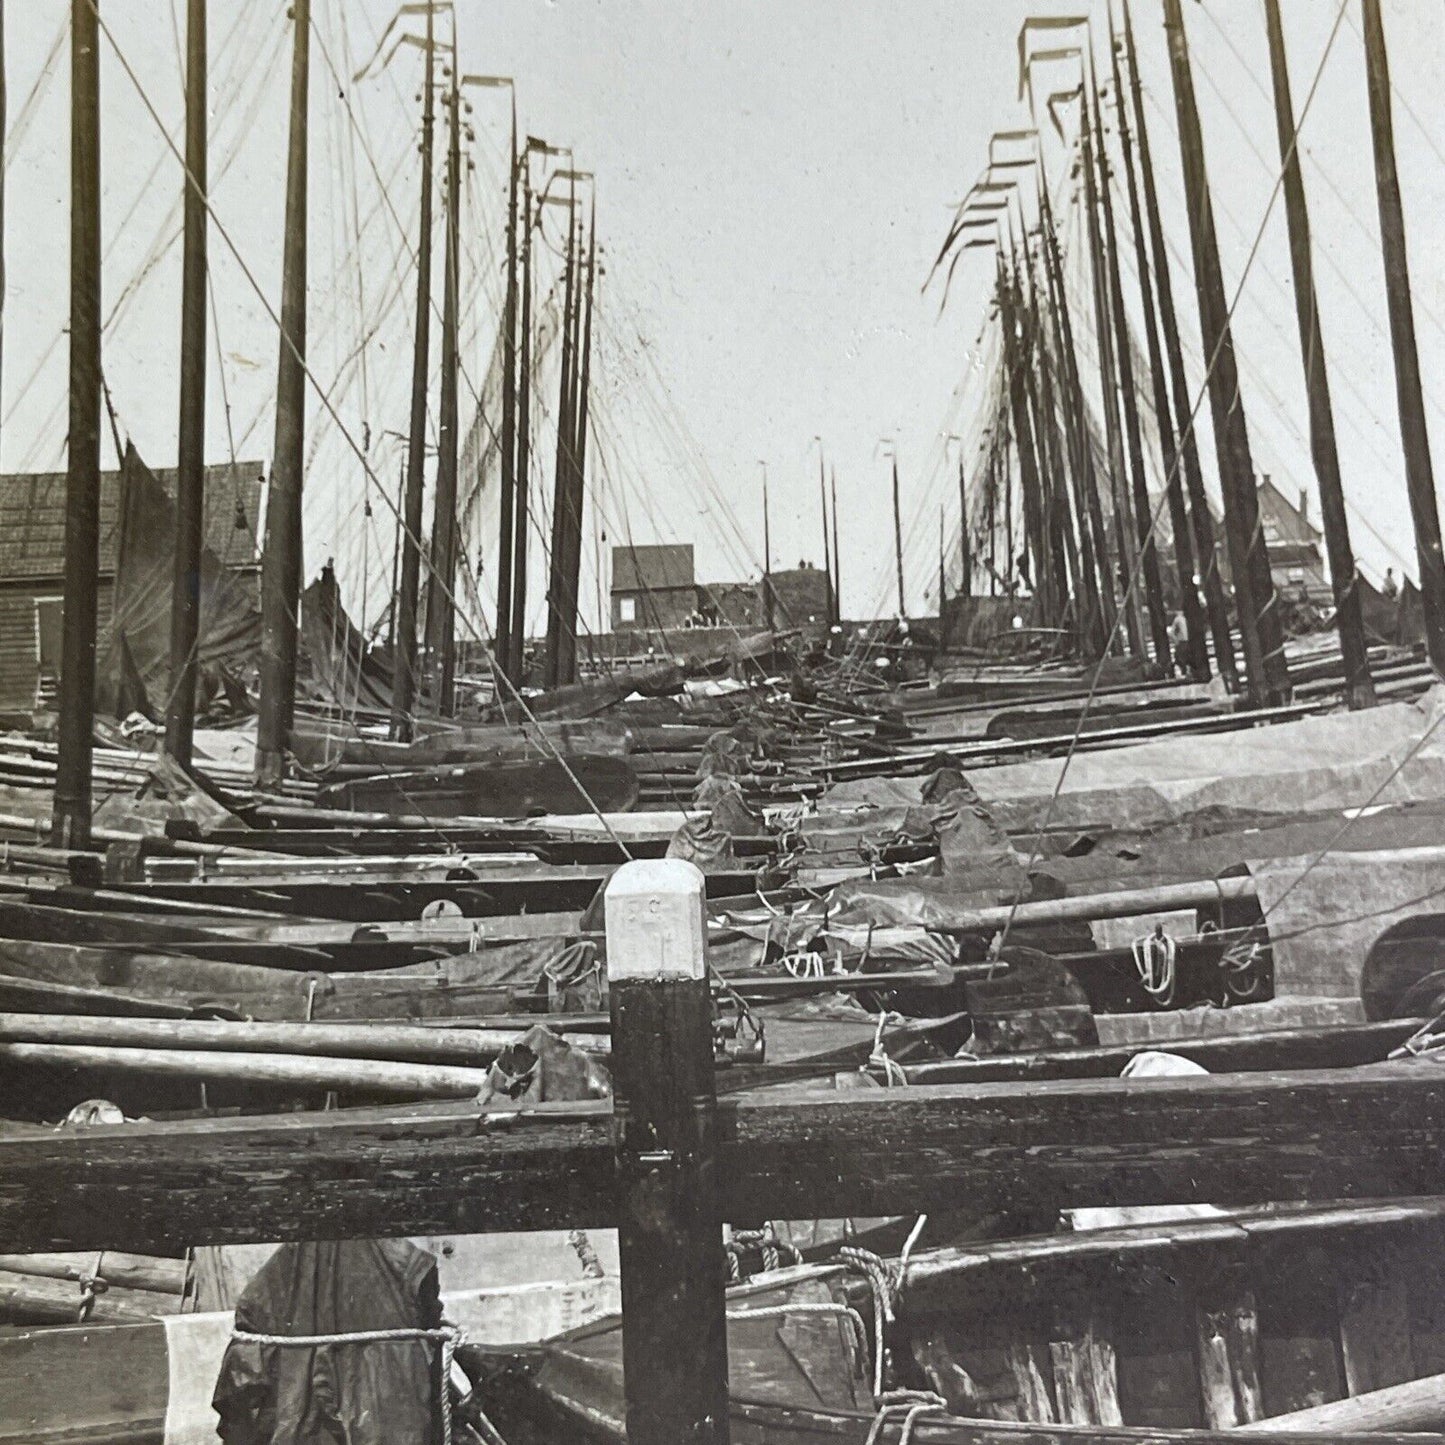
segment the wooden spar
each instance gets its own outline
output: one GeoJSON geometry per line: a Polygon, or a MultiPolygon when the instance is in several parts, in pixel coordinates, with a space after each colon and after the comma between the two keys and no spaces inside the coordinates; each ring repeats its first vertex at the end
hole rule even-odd
{"type": "Polygon", "coordinates": [[[1401,196],[1393,139],[1393,114],[1387,49],[1379,0],[1364,0],[1363,24],[1377,197],[1406,481],[1415,531],[1427,649],[1437,673],[1445,673],[1445,566],[1416,339],[1401,196]]]}
{"type": "Polygon", "coordinates": [[[766,624],[769,631],[773,631],[775,626],[774,597],[771,574],[771,544],[768,481],[766,462],[760,463],[762,470],[762,502],[764,549],[763,568],[763,598],[766,624]]]}
{"type": "MultiPolygon", "coordinates": [[[[187,1283],[188,1267],[185,1260],[108,1251],[100,1264],[99,1275],[108,1285],[162,1294],[182,1294],[187,1283]]],[[[0,1254],[0,1269],[8,1273],[79,1282],[97,1276],[97,1259],[93,1253],[43,1253],[26,1255],[0,1254]]]]}
{"type": "Polygon", "coordinates": [[[420,582],[430,344],[434,123],[434,6],[426,4],[422,124],[420,148],[421,166],[416,305],[404,495],[401,519],[401,555],[399,589],[395,599],[396,639],[391,726],[391,737],[398,741],[410,741],[418,688],[418,606],[420,582]]]}
{"type": "Polygon", "coordinates": [[[59,753],[53,807],[51,842],[58,848],[85,848],[91,839],[92,742],[95,696],[100,470],[101,337],[100,146],[98,16],[94,0],[72,0],[72,84],[69,423],[67,455],[63,637],[58,730],[59,753]]]}
{"type": "Polygon", "coordinates": [[[892,456],[891,471],[892,511],[893,515],[898,611],[899,619],[905,619],[907,615],[902,552],[901,510],[899,472],[896,451],[892,456]]]}
{"type": "Polygon", "coordinates": [[[1168,371],[1199,580],[1198,585],[1203,593],[1219,675],[1231,693],[1239,690],[1229,612],[1219,567],[1213,520],[1205,492],[1174,301],[1168,253],[1163,232],[1128,0],[1124,0],[1123,11],[1133,112],[1155,284],[1158,297],[1160,325],[1168,371]]]}
{"type": "Polygon", "coordinates": [[[577,682],[577,642],[580,595],[581,552],[584,509],[593,308],[597,273],[595,195],[588,220],[588,257],[582,261],[582,241],[579,228],[578,261],[585,279],[579,280],[574,322],[575,343],[573,411],[568,470],[568,501],[564,521],[558,648],[558,685],[569,685],[577,682]]]}
{"type": "Polygon", "coordinates": [[[824,566],[829,592],[827,621],[830,625],[836,621],[833,593],[833,573],[832,554],[829,539],[827,492],[824,455],[820,439],[819,446],[819,467],[820,517],[822,533],[824,566]]]}
{"type": "Polygon", "coordinates": [[[972,556],[970,543],[966,471],[963,453],[960,447],[958,458],[958,487],[960,514],[960,560],[961,568],[959,596],[965,598],[972,595],[972,556]]]}
{"type": "Polygon", "coordinates": [[[166,710],[165,748],[184,767],[191,763],[194,726],[200,626],[200,562],[204,531],[205,478],[207,229],[207,0],[187,0],[186,136],[183,217],[183,259],[177,478],[170,630],[170,688],[166,710]]]}
{"type": "Polygon", "coordinates": [[[1111,180],[1111,164],[1107,147],[1091,42],[1089,60],[1090,95],[1098,171],[1098,192],[1104,227],[1104,254],[1107,262],[1106,283],[1114,329],[1116,373],[1121,401],[1131,492],[1129,498],[1137,545],[1137,557],[1156,663],[1164,675],[1172,673],[1172,655],[1163,601],[1161,576],[1146,475],[1135,378],[1133,349],[1124,301],[1111,180]]]}
{"type": "Polygon", "coordinates": [[[1099,656],[1105,654],[1117,620],[1109,552],[1092,451],[1085,421],[1085,405],[1052,208],[1041,166],[1038,173],[1045,271],[1062,364],[1062,379],[1066,397],[1065,412],[1069,442],[1074,454],[1072,467],[1084,570],[1088,584],[1084,589],[1094,625],[1094,644],[1099,656]]]}
{"type": "Polygon", "coordinates": [[[455,596],[458,555],[458,325],[460,246],[459,220],[460,204],[460,110],[456,58],[453,53],[452,83],[447,96],[449,138],[446,171],[446,221],[441,359],[441,387],[438,427],[438,458],[427,595],[426,632],[429,668],[435,679],[435,700],[441,717],[452,716],[455,704],[455,596]]]}
{"type": "Polygon", "coordinates": [[[521,321],[519,338],[515,506],[512,575],[512,613],[508,636],[509,652],[506,675],[514,687],[520,687],[524,676],[528,574],[527,568],[530,515],[532,334],[533,293],[532,252],[533,203],[530,176],[530,141],[517,160],[521,173],[522,200],[520,246],[521,321]]]}
{"type": "Polygon", "coordinates": [[[726,1445],[729,1435],[726,1273],[720,1226],[713,1207],[717,1193],[718,1105],[715,1078],[702,873],[680,859],[628,862],[611,880],[605,893],[609,1003],[614,1044],[612,1138],[615,1153],[622,1301],[628,1322],[622,1346],[628,1436],[633,1445],[726,1445]]]}
{"type": "Polygon", "coordinates": [[[1115,574],[1110,580],[1111,588],[1117,588],[1130,652],[1142,662],[1148,661],[1144,635],[1144,604],[1141,587],[1134,585],[1137,574],[1137,542],[1126,522],[1128,506],[1125,490],[1125,464],[1115,369],[1112,325],[1109,315],[1108,285],[1099,220],[1098,177],[1093,150],[1092,126],[1084,93],[1081,89],[1080,140],[1087,241],[1089,251],[1109,472],[1108,485],[1112,503],[1115,574]]]}
{"type": "Polygon", "coordinates": [[[1170,415],[1168,390],[1161,347],[1149,259],[1145,239],[1119,53],[1111,16],[1109,26],[1110,52],[1119,133],[1147,350],[1147,367],[1161,448],[1181,607],[1186,625],[1189,657],[1174,656],[1175,664],[1188,665],[1193,678],[1205,682],[1211,676],[1205,614],[1198,587],[1194,583],[1196,568],[1177,443],[1170,415]]]}
{"type": "Polygon", "coordinates": [[[1325,1439],[1346,1434],[1436,1432],[1445,1422],[1445,1374],[1437,1374],[1235,1427],[1235,1433],[1272,1434],[1295,1431],[1325,1439]]]}
{"type": "Polygon", "coordinates": [[[1246,664],[1249,698],[1256,705],[1284,700],[1289,694],[1288,668],[1283,651],[1283,633],[1260,519],[1255,478],[1213,216],[1185,28],[1179,0],[1164,0],[1166,29],[1171,65],[1209,394],[1224,500],[1225,525],[1246,664]]]}
{"type": "MultiPolygon", "coordinates": [[[[1417,1196],[1445,1192],[1445,1075],[1414,1060],[1354,1070],[1040,1082],[1026,1090],[1007,1084],[738,1095],[718,1099],[715,1193],[699,1205],[714,1221],[909,1214],[947,1208],[1054,1211],[1066,1207],[1211,1201],[1220,1203],[1417,1196]]],[[[621,1214],[609,1105],[603,1102],[494,1109],[459,1103],[37,1131],[0,1138],[0,1233],[11,1252],[108,1248],[159,1252],[202,1243],[615,1226],[621,1214]]]]}
{"type": "MultiPolygon", "coordinates": [[[[499,505],[498,577],[492,665],[510,679],[515,501],[517,489],[517,393],[518,251],[517,240],[519,172],[522,162],[518,147],[515,92],[512,88],[506,259],[507,274],[503,315],[503,368],[501,433],[501,485],[499,505]]],[[[498,684],[495,695],[501,697],[503,689],[498,684]]]]}
{"type": "Polygon", "coordinates": [[[946,574],[945,547],[946,527],[944,506],[940,502],[939,513],[938,544],[938,593],[937,600],[939,623],[939,646],[944,647],[946,638],[946,574]]]}
{"type": "MultiPolygon", "coordinates": [[[[219,1051],[240,1054],[273,1054],[418,1063],[459,1063],[484,1067],[519,1039],[519,1031],[513,1028],[429,1027],[401,1023],[369,1022],[365,1025],[312,1022],[246,1022],[56,1014],[0,1013],[0,1042],[95,1046],[141,1050],[219,1051]]],[[[592,1053],[607,1053],[607,1039],[588,1034],[566,1035],[566,1042],[592,1053]]],[[[546,1016],[539,1014],[537,1022],[546,1024],[546,1016]]]]}
{"type": "Polygon", "coordinates": [[[580,285],[580,251],[578,239],[578,205],[574,180],[569,180],[568,219],[564,272],[565,280],[561,332],[562,336],[549,562],[547,633],[543,678],[543,687],[554,688],[559,685],[565,554],[574,446],[576,367],[576,316],[580,285]]]}
{"type": "MultiPolygon", "coordinates": [[[[3,361],[3,349],[6,283],[5,244],[6,230],[5,219],[6,179],[4,175],[4,167],[0,165],[0,361],[3,361]]],[[[0,135],[8,134],[8,70],[6,58],[6,23],[5,0],[0,0],[0,135]]]]}
{"type": "Polygon", "coordinates": [[[1312,460],[1320,491],[1321,508],[1343,664],[1345,697],[1352,708],[1371,706],[1375,700],[1364,633],[1361,599],[1342,485],[1326,359],[1312,265],[1312,243],[1307,203],[1300,162],[1279,0],[1264,0],[1277,130],[1283,176],[1298,327],[1308,395],[1312,460]]]}
{"type": "Polygon", "coordinates": [[[308,121],[310,33],[310,0],[294,0],[292,9],[293,39],[276,414],[271,478],[267,498],[262,569],[262,653],[256,763],[257,782],[264,788],[277,789],[284,779],[294,716],[299,597],[302,566],[301,497],[304,464],[307,240],[308,121]]]}
{"type": "Polygon", "coordinates": [[[842,623],[841,587],[841,556],[838,537],[838,510],[836,486],[836,471],[830,468],[830,488],[832,508],[833,574],[833,594],[835,621],[842,623]]]}
{"type": "Polygon", "coordinates": [[[450,1065],[402,1063],[390,1060],[352,1059],[298,1055],[175,1048],[136,1048],[40,1043],[0,1043],[0,1065],[20,1066],[33,1065],[284,1088],[341,1090],[443,1099],[473,1097],[487,1084],[487,1069],[450,1065]]]}

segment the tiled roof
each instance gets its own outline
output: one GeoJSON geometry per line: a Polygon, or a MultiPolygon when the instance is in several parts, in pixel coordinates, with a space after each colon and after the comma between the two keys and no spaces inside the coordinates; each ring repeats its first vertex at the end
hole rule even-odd
{"type": "MultiPolygon", "coordinates": [[[[65,473],[0,474],[0,581],[61,576],[64,562],[65,473]]],[[[206,544],[230,567],[256,562],[255,538],[261,526],[260,503],[265,467],[258,461],[216,464],[206,468],[206,544]],[[237,498],[245,515],[245,527],[238,526],[237,498]]],[[[119,471],[105,471],[101,477],[100,520],[100,571],[103,576],[115,572],[119,471]]],[[[175,496],[176,474],[173,468],[153,473],[171,497],[175,496]]]]}

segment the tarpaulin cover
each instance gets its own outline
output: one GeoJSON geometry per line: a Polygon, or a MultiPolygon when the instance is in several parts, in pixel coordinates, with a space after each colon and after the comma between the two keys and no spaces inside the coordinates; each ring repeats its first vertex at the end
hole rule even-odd
{"type": "Polygon", "coordinates": [[[1341,712],[1211,736],[1181,736],[1133,746],[1074,755],[1072,760],[1055,759],[974,770],[969,776],[994,817],[1012,832],[1043,825],[1084,827],[1106,821],[1116,827],[1143,827],[1178,820],[1210,807],[1224,806],[1276,814],[1445,797],[1445,688],[1437,686],[1417,702],[1388,704],[1356,712],[1341,712]]]}
{"type": "MultiPolygon", "coordinates": [[[[171,616],[176,523],[174,503],[130,443],[122,460],[118,504],[118,536],[111,633],[97,670],[97,708],[121,717],[135,710],[154,718],[164,715],[168,698],[171,616]]],[[[260,653],[261,620],[255,579],[226,568],[211,548],[202,548],[198,580],[200,607],[197,706],[202,709],[214,697],[228,695],[228,708],[245,695],[240,683],[260,653]]]]}
{"type": "Polygon", "coordinates": [[[304,655],[303,686],[313,698],[348,709],[357,708],[388,712],[392,704],[392,672],[390,662],[369,646],[344,609],[333,569],[328,564],[301,596],[301,637],[304,655]]]}
{"type": "Polygon", "coordinates": [[[1251,866],[1272,945],[1276,995],[1359,997],[1362,973],[1367,955],[1381,934],[1406,917],[1439,911],[1445,901],[1445,845],[1384,852],[1338,852],[1272,860],[1251,866]]]}
{"type": "MultiPolygon", "coordinates": [[[[394,1445],[404,1441],[425,1445],[439,1439],[439,1341],[406,1340],[299,1347],[232,1341],[226,1352],[213,1398],[220,1438],[232,1445],[394,1445]]],[[[282,1245],[249,1284],[236,1308],[236,1330],[263,1335],[341,1334],[396,1328],[434,1329],[442,1322],[436,1260],[407,1241],[350,1241],[282,1245]]]]}

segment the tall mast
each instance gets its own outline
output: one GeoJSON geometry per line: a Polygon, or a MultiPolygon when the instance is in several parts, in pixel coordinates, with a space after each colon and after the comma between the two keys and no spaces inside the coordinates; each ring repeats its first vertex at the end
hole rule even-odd
{"type": "Polygon", "coordinates": [[[458,77],[454,50],[451,85],[447,98],[449,136],[446,175],[446,232],[437,467],[426,622],[429,659],[437,681],[436,703],[441,716],[450,716],[454,710],[455,656],[455,618],[454,591],[457,563],[458,375],[458,321],[460,248],[459,225],[460,142],[458,77]]]}
{"type": "Polygon", "coordinates": [[[825,463],[821,439],[819,445],[819,461],[820,515],[822,532],[824,568],[828,583],[828,597],[827,622],[831,625],[835,620],[834,612],[832,559],[829,539],[825,463]]]}
{"type": "Polygon", "coordinates": [[[892,498],[898,602],[898,613],[900,618],[907,617],[902,554],[900,490],[897,456],[895,452],[892,459],[892,498]]]}
{"type": "Polygon", "coordinates": [[[594,198],[589,225],[588,257],[585,266],[585,286],[579,287],[578,310],[581,316],[581,336],[575,363],[575,420],[572,434],[567,542],[564,556],[560,642],[559,683],[565,684],[577,681],[576,660],[580,583],[582,528],[585,498],[585,471],[589,406],[591,340],[596,278],[596,219],[594,198]]]}
{"type": "Polygon", "coordinates": [[[569,180],[569,213],[566,248],[562,341],[549,567],[547,644],[544,665],[544,686],[556,687],[560,680],[561,644],[565,559],[575,416],[576,355],[576,318],[580,264],[578,251],[577,202],[574,182],[569,180]]]}
{"type": "Polygon", "coordinates": [[[838,538],[838,513],[835,470],[830,467],[830,494],[832,514],[833,570],[833,596],[835,621],[841,623],[843,615],[841,601],[841,557],[838,538]]]}
{"type": "Polygon", "coordinates": [[[531,261],[532,199],[528,143],[519,160],[522,167],[522,217],[520,242],[521,321],[518,370],[516,481],[512,576],[512,614],[508,640],[510,651],[506,672],[514,686],[522,685],[526,629],[531,423],[532,319],[533,290],[531,261]]]}
{"type": "Polygon", "coordinates": [[[494,631],[494,666],[506,675],[509,671],[511,645],[514,529],[517,482],[516,460],[517,362],[517,242],[519,165],[515,94],[513,90],[509,155],[509,188],[506,245],[506,285],[503,318],[503,367],[501,437],[501,479],[496,620],[494,631]]]}
{"type": "Polygon", "coordinates": [[[1157,550],[1153,540],[1152,509],[1148,493],[1142,439],[1138,412],[1132,348],[1124,302],[1110,177],[1111,167],[1106,145],[1091,41],[1089,59],[1092,112],[1099,178],[1099,194],[1103,218],[1108,291],[1116,340],[1115,357],[1132,489],[1132,512],[1138,544],[1137,553],[1156,662],[1167,676],[1173,668],[1157,550]]]}
{"type": "Polygon", "coordinates": [[[1163,340],[1190,517],[1195,559],[1214,646],[1214,657],[1220,676],[1231,693],[1239,690],[1229,612],[1220,573],[1214,525],[1203,480],[1173,296],[1169,259],[1163,232],[1128,0],[1124,0],[1123,11],[1135,132],[1138,142],[1139,164],[1159,308],[1159,323],[1163,340]]]}
{"type": "Polygon", "coordinates": [[[1312,245],[1308,210],[1298,152],[1297,135],[1278,0],[1265,0],[1265,5],[1279,149],[1281,157],[1299,335],[1307,385],[1312,459],[1320,490],[1321,508],[1343,663],[1346,697],[1351,707],[1366,707],[1375,701],[1368,659],[1359,589],[1340,472],[1327,367],[1312,267],[1312,245]]]}
{"type": "MultiPolygon", "coordinates": [[[[0,359],[3,359],[3,346],[6,279],[5,256],[5,202],[6,182],[4,166],[0,164],[0,359]]],[[[8,132],[8,80],[5,50],[6,27],[5,0],[0,0],[0,139],[8,132]]]]}
{"type": "Polygon", "coordinates": [[[940,503],[939,516],[938,549],[938,608],[940,645],[945,635],[946,616],[945,516],[945,507],[940,503]]]}
{"type": "Polygon", "coordinates": [[[101,347],[100,310],[101,288],[98,16],[95,0],[73,0],[71,38],[72,86],[71,161],[69,417],[66,492],[63,631],[59,707],[57,782],[53,801],[52,842],[57,847],[84,848],[90,845],[99,542],[101,347]]]}
{"type": "Polygon", "coordinates": [[[1225,524],[1246,663],[1249,698],[1257,705],[1289,696],[1289,675],[1265,540],[1259,518],[1255,478],[1212,211],[1185,29],[1179,0],[1163,0],[1173,79],[1190,230],[1212,415],[1225,502],[1225,524]]]}
{"type": "Polygon", "coordinates": [[[276,413],[271,481],[268,491],[262,573],[262,649],[256,775],[261,786],[276,787],[283,780],[294,716],[298,609],[302,561],[301,538],[301,495],[304,454],[307,234],[307,127],[309,84],[310,0],[295,0],[292,11],[294,27],[276,413]]]}
{"type": "Polygon", "coordinates": [[[1108,285],[1099,222],[1099,199],[1087,92],[1080,88],[1081,120],[1080,128],[1081,164],[1084,174],[1084,203],[1093,288],[1094,312],[1107,449],[1110,493],[1117,577],[1109,578],[1111,593],[1117,587],[1130,651],[1142,661],[1146,659],[1141,589],[1134,584],[1137,576],[1137,538],[1131,535],[1126,519],[1128,511],[1124,455],[1115,372],[1112,326],[1109,315],[1108,285]]]}
{"type": "Polygon", "coordinates": [[[762,463],[762,497],[764,540],[764,568],[763,587],[766,624],[771,633],[775,625],[773,588],[771,574],[771,561],[770,518],[768,484],[766,464],[762,463]]]}
{"type": "Polygon", "coordinates": [[[395,740],[409,739],[418,686],[418,617],[430,344],[434,120],[434,6],[427,3],[422,120],[419,237],[417,260],[417,292],[409,422],[402,520],[400,584],[395,606],[396,634],[391,732],[395,740]]]}
{"type": "Polygon", "coordinates": [[[1417,350],[1400,188],[1395,156],[1388,59],[1379,0],[1364,0],[1363,14],[1369,100],[1380,225],[1406,479],[1415,531],[1428,655],[1437,673],[1445,673],[1445,567],[1417,350]]]}
{"type": "Polygon", "coordinates": [[[961,445],[958,457],[958,486],[960,513],[960,553],[961,571],[959,595],[966,597],[971,594],[972,572],[968,528],[968,515],[965,464],[961,445]]]}
{"type": "Polygon", "coordinates": [[[170,690],[166,713],[166,751],[183,766],[191,764],[198,662],[200,595],[200,562],[204,529],[204,459],[206,372],[207,194],[207,0],[187,0],[186,141],[183,216],[183,259],[177,483],[170,640],[170,690]]]}
{"type": "MultiPolygon", "coordinates": [[[[1194,581],[1195,561],[1177,445],[1170,414],[1168,392],[1142,214],[1117,41],[1111,15],[1109,25],[1111,66],[1137,273],[1142,304],[1148,368],[1163,463],[1167,503],[1169,509],[1181,608],[1186,625],[1190,668],[1195,680],[1208,681],[1210,670],[1204,610],[1194,581]]],[[[1182,665],[1187,659],[1176,657],[1174,661],[1182,665]]]]}

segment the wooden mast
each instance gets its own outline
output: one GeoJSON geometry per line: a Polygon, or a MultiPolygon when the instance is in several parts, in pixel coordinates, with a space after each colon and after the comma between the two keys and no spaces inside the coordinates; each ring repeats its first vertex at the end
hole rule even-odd
{"type": "Polygon", "coordinates": [[[294,717],[298,609],[302,563],[301,536],[301,494],[304,454],[307,234],[307,131],[309,86],[310,0],[293,0],[293,46],[276,415],[271,480],[267,498],[265,538],[262,566],[262,659],[257,751],[257,781],[264,787],[277,787],[283,779],[294,717]]]}
{"type": "Polygon", "coordinates": [[[762,499],[764,543],[763,594],[766,624],[770,633],[775,629],[774,600],[771,571],[770,515],[767,470],[766,463],[761,463],[762,471],[762,499]]]}
{"type": "Polygon", "coordinates": [[[529,142],[518,161],[521,166],[522,211],[520,254],[521,314],[518,366],[516,481],[512,576],[512,613],[508,639],[510,652],[506,674],[515,687],[521,685],[524,673],[528,579],[527,571],[530,486],[533,282],[531,261],[532,201],[529,142]]]}
{"type": "Polygon", "coordinates": [[[835,620],[833,598],[833,579],[832,560],[828,527],[828,514],[825,463],[821,439],[819,439],[819,463],[820,513],[823,547],[823,555],[829,593],[827,622],[831,625],[835,620]]]}
{"type": "Polygon", "coordinates": [[[569,180],[569,188],[562,337],[551,531],[550,535],[547,634],[544,664],[544,686],[551,688],[559,684],[566,540],[571,491],[570,473],[573,462],[577,342],[576,319],[580,272],[575,181],[569,180]]]}
{"type": "Polygon", "coordinates": [[[1109,26],[1111,65],[1137,273],[1142,304],[1148,366],[1164,473],[1181,607],[1187,630],[1188,658],[1175,656],[1173,660],[1182,667],[1187,663],[1195,680],[1206,681],[1210,676],[1205,612],[1194,579],[1196,568],[1183,480],[1180,474],[1180,458],[1170,414],[1168,390],[1143,221],[1117,42],[1111,16],[1109,26]]]}
{"type": "Polygon", "coordinates": [[[396,634],[391,731],[394,740],[409,740],[418,687],[418,619],[430,346],[434,119],[434,6],[428,2],[426,11],[422,124],[419,238],[417,257],[417,293],[402,524],[400,582],[395,606],[396,634]]]}
{"type": "Polygon", "coordinates": [[[971,595],[972,583],[972,561],[968,528],[968,515],[966,477],[966,469],[961,445],[958,457],[958,487],[960,511],[960,550],[961,572],[959,595],[966,598],[971,595]]]}
{"type": "Polygon", "coordinates": [[[1132,105],[1155,285],[1157,289],[1160,327],[1168,369],[1197,568],[1220,677],[1231,693],[1240,690],[1229,613],[1220,571],[1214,525],[1203,480],[1174,301],[1168,254],[1162,225],[1128,0],[1123,1],[1123,17],[1129,62],[1132,105]]]}
{"type": "Polygon", "coordinates": [[[1164,0],[1166,30],[1172,71],[1192,249],[1211,406],[1225,507],[1225,525],[1246,663],[1249,697],[1257,706],[1280,701],[1289,694],[1289,674],[1283,651],[1283,636],[1259,513],[1254,470],[1236,363],[1206,171],[1186,35],[1179,0],[1164,0]]]}
{"type": "Polygon", "coordinates": [[[1159,559],[1153,536],[1152,509],[1148,492],[1141,429],[1139,421],[1133,355],[1124,301],[1110,176],[1111,166],[1106,144],[1091,42],[1088,69],[1098,177],[1098,192],[1104,227],[1104,248],[1107,288],[1115,338],[1114,350],[1131,488],[1129,500],[1137,543],[1137,559],[1156,662],[1166,677],[1172,670],[1172,655],[1163,601],[1159,559]]]}
{"type": "Polygon", "coordinates": [[[899,618],[903,620],[907,617],[902,552],[900,487],[897,457],[895,452],[892,457],[892,504],[894,528],[895,555],[899,618]]]}
{"type": "Polygon", "coordinates": [[[1282,165],[1299,336],[1307,385],[1312,459],[1320,490],[1321,508],[1342,655],[1346,698],[1352,709],[1372,705],[1375,699],[1364,632],[1361,601],[1340,471],[1327,366],[1312,266],[1312,244],[1308,211],[1300,163],[1279,0],[1264,0],[1265,5],[1278,141],[1282,165]]]}
{"type": "Polygon", "coordinates": [[[585,473],[589,403],[591,342],[597,266],[595,196],[588,225],[588,256],[584,266],[586,283],[580,286],[577,305],[581,334],[573,369],[576,374],[574,417],[571,450],[569,500],[563,579],[560,638],[559,685],[577,682],[577,638],[579,609],[582,532],[585,498],[585,473]]]}
{"type": "Polygon", "coordinates": [[[1087,240],[1090,254],[1095,326],[1098,343],[1100,375],[1107,449],[1114,543],[1113,561],[1118,571],[1110,581],[1117,589],[1130,651],[1142,662],[1146,660],[1141,589],[1133,584],[1137,575],[1137,538],[1131,536],[1126,520],[1128,506],[1125,491],[1125,465],[1114,363],[1112,326],[1109,317],[1108,284],[1100,234],[1098,190],[1087,92],[1080,86],[1081,115],[1080,138],[1087,240]]]}
{"type": "Polygon", "coordinates": [[[494,668],[510,679],[515,503],[517,488],[517,426],[517,317],[518,289],[517,278],[518,248],[517,243],[519,170],[522,163],[518,150],[515,90],[512,97],[506,261],[507,274],[503,318],[503,369],[501,435],[501,477],[497,595],[493,653],[494,668]]]}
{"type": "Polygon", "coordinates": [[[447,98],[449,136],[446,175],[446,245],[445,249],[437,468],[426,620],[428,660],[436,681],[436,703],[441,716],[451,716],[454,710],[455,658],[455,612],[454,593],[457,565],[458,389],[458,329],[460,238],[459,230],[460,174],[459,100],[456,55],[453,51],[452,82],[447,98]]]}
{"type": "Polygon", "coordinates": [[[1445,673],[1445,567],[1416,341],[1401,197],[1394,149],[1392,105],[1387,52],[1379,0],[1364,0],[1363,15],[1370,113],[1380,225],[1406,480],[1415,531],[1428,655],[1437,673],[1445,673]]]}
{"type": "Polygon", "coordinates": [[[204,531],[204,462],[206,375],[207,199],[207,0],[187,0],[186,138],[183,219],[183,259],[177,483],[170,638],[170,690],[166,711],[166,751],[183,766],[191,764],[194,727],[200,616],[200,562],[204,531]]]}
{"type": "Polygon", "coordinates": [[[71,164],[69,417],[67,459],[62,659],[59,695],[58,758],[51,838],[54,847],[86,848],[90,843],[99,540],[101,348],[100,133],[99,100],[98,17],[95,0],[73,0],[71,39],[72,99],[71,164]]]}
{"type": "Polygon", "coordinates": [[[835,622],[841,623],[843,615],[841,601],[841,557],[838,534],[838,511],[836,487],[836,471],[830,467],[830,491],[832,511],[833,571],[833,596],[835,616],[835,622]]]}

